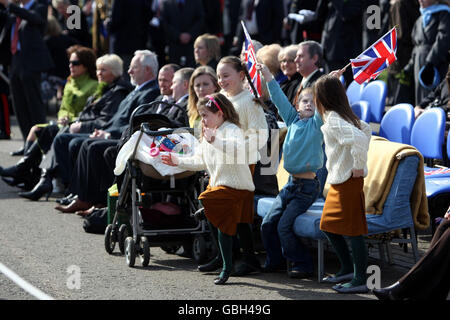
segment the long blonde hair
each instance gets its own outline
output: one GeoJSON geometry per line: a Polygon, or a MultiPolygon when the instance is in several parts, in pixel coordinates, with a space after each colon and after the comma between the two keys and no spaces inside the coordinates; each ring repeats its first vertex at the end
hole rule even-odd
{"type": "Polygon", "coordinates": [[[197,77],[204,75],[208,75],[211,79],[213,84],[216,88],[217,93],[220,89],[220,85],[219,87],[217,76],[215,72],[211,67],[207,66],[200,66],[195,69],[190,79],[189,84],[189,95],[187,107],[188,116],[190,122],[196,120],[199,116],[197,108],[197,104],[199,99],[194,89],[194,82],[197,77]]]}

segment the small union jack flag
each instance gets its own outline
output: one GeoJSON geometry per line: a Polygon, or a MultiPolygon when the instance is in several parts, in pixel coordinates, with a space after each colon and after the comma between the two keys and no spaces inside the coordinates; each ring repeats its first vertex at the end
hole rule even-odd
{"type": "Polygon", "coordinates": [[[242,21],[242,25],[244,32],[245,36],[244,45],[244,57],[247,68],[254,87],[257,92],[253,92],[254,96],[261,97],[262,91],[262,82],[260,73],[256,69],[256,64],[257,62],[256,57],[256,53],[249,34],[248,33],[243,22],[242,21]]]}
{"type": "Polygon", "coordinates": [[[390,31],[362,53],[356,59],[350,59],[354,78],[357,83],[361,84],[366,81],[376,78],[379,74],[396,60],[397,40],[397,36],[395,27],[390,30],[390,31]]]}

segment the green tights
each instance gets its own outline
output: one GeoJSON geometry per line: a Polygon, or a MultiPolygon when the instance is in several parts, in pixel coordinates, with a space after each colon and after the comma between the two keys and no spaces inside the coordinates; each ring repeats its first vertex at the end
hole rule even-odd
{"type": "Polygon", "coordinates": [[[367,249],[363,236],[349,236],[350,243],[352,251],[352,255],[351,256],[345,238],[341,235],[325,232],[324,232],[335,250],[341,265],[341,267],[335,276],[345,275],[343,274],[353,273],[353,278],[349,284],[345,286],[357,286],[365,284],[367,275],[366,273],[367,267],[367,249]]]}

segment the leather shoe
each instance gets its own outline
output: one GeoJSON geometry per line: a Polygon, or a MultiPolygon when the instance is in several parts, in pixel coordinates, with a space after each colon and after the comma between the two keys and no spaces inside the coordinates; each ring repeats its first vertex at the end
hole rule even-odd
{"type": "Polygon", "coordinates": [[[221,272],[220,276],[214,280],[214,284],[219,285],[224,285],[227,281],[229,277],[229,273],[227,273],[221,272]]]}
{"type": "Polygon", "coordinates": [[[353,276],[353,273],[350,273],[346,274],[338,276],[328,276],[323,278],[322,281],[324,283],[331,283],[335,284],[340,283],[344,281],[352,280],[353,276]]]}
{"type": "Polygon", "coordinates": [[[295,262],[290,261],[288,262],[288,266],[287,273],[289,278],[302,279],[311,277],[313,274],[313,272],[307,271],[302,270],[302,268],[298,266],[295,265],[295,262]]]}
{"type": "Polygon", "coordinates": [[[264,265],[261,270],[264,273],[269,273],[284,272],[288,269],[287,268],[286,264],[281,264],[276,266],[264,265]]]}
{"type": "Polygon", "coordinates": [[[373,289],[372,292],[379,300],[401,300],[401,299],[396,293],[397,289],[400,287],[400,283],[396,281],[396,283],[388,287],[377,289],[373,289]]]}
{"type": "Polygon", "coordinates": [[[10,155],[13,156],[23,156],[25,152],[24,147],[22,147],[22,148],[15,151],[10,152],[10,155]]]}
{"type": "Polygon", "coordinates": [[[75,212],[75,214],[80,216],[83,217],[90,215],[96,208],[96,206],[93,206],[88,209],[86,210],[80,210],[75,212]]]}
{"type": "Polygon", "coordinates": [[[76,211],[80,211],[88,209],[93,205],[91,204],[83,201],[77,198],[78,199],[73,200],[69,205],[65,206],[59,205],[55,207],[55,209],[63,213],[75,213],[76,211]]]}
{"type": "Polygon", "coordinates": [[[71,202],[77,198],[78,198],[78,195],[75,195],[71,193],[70,194],[62,198],[59,198],[55,200],[58,203],[62,205],[67,205],[71,203],[71,202]]]}
{"type": "Polygon", "coordinates": [[[339,293],[347,294],[351,294],[366,293],[369,291],[366,285],[366,284],[361,285],[357,286],[352,286],[354,285],[349,286],[345,286],[342,284],[338,284],[334,286],[331,288],[339,293]]]}
{"type": "Polygon", "coordinates": [[[198,266],[198,271],[203,272],[211,272],[216,270],[222,267],[223,263],[221,258],[218,256],[217,255],[214,259],[209,262],[205,264],[201,265],[198,266]]]}

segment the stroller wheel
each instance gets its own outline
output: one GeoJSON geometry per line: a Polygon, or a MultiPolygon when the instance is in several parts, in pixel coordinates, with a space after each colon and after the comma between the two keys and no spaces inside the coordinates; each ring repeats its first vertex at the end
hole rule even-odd
{"type": "Polygon", "coordinates": [[[128,229],[126,225],[124,224],[122,224],[119,228],[118,235],[118,239],[119,249],[122,254],[126,253],[125,252],[125,240],[128,236],[128,229]]]}
{"type": "Polygon", "coordinates": [[[147,267],[149,265],[150,257],[150,247],[148,238],[144,236],[141,237],[140,246],[140,259],[143,267],[147,267]]]}
{"type": "Polygon", "coordinates": [[[135,263],[136,253],[135,242],[132,237],[127,237],[125,241],[125,254],[126,262],[129,267],[133,267],[135,263]]]}
{"type": "Polygon", "coordinates": [[[113,225],[109,224],[105,230],[105,237],[104,239],[105,249],[110,255],[113,252],[116,244],[116,234],[113,229],[113,225]]]}
{"type": "Polygon", "coordinates": [[[194,259],[198,264],[200,264],[204,263],[207,257],[207,253],[206,240],[204,236],[198,234],[194,237],[192,250],[194,259]]]}

